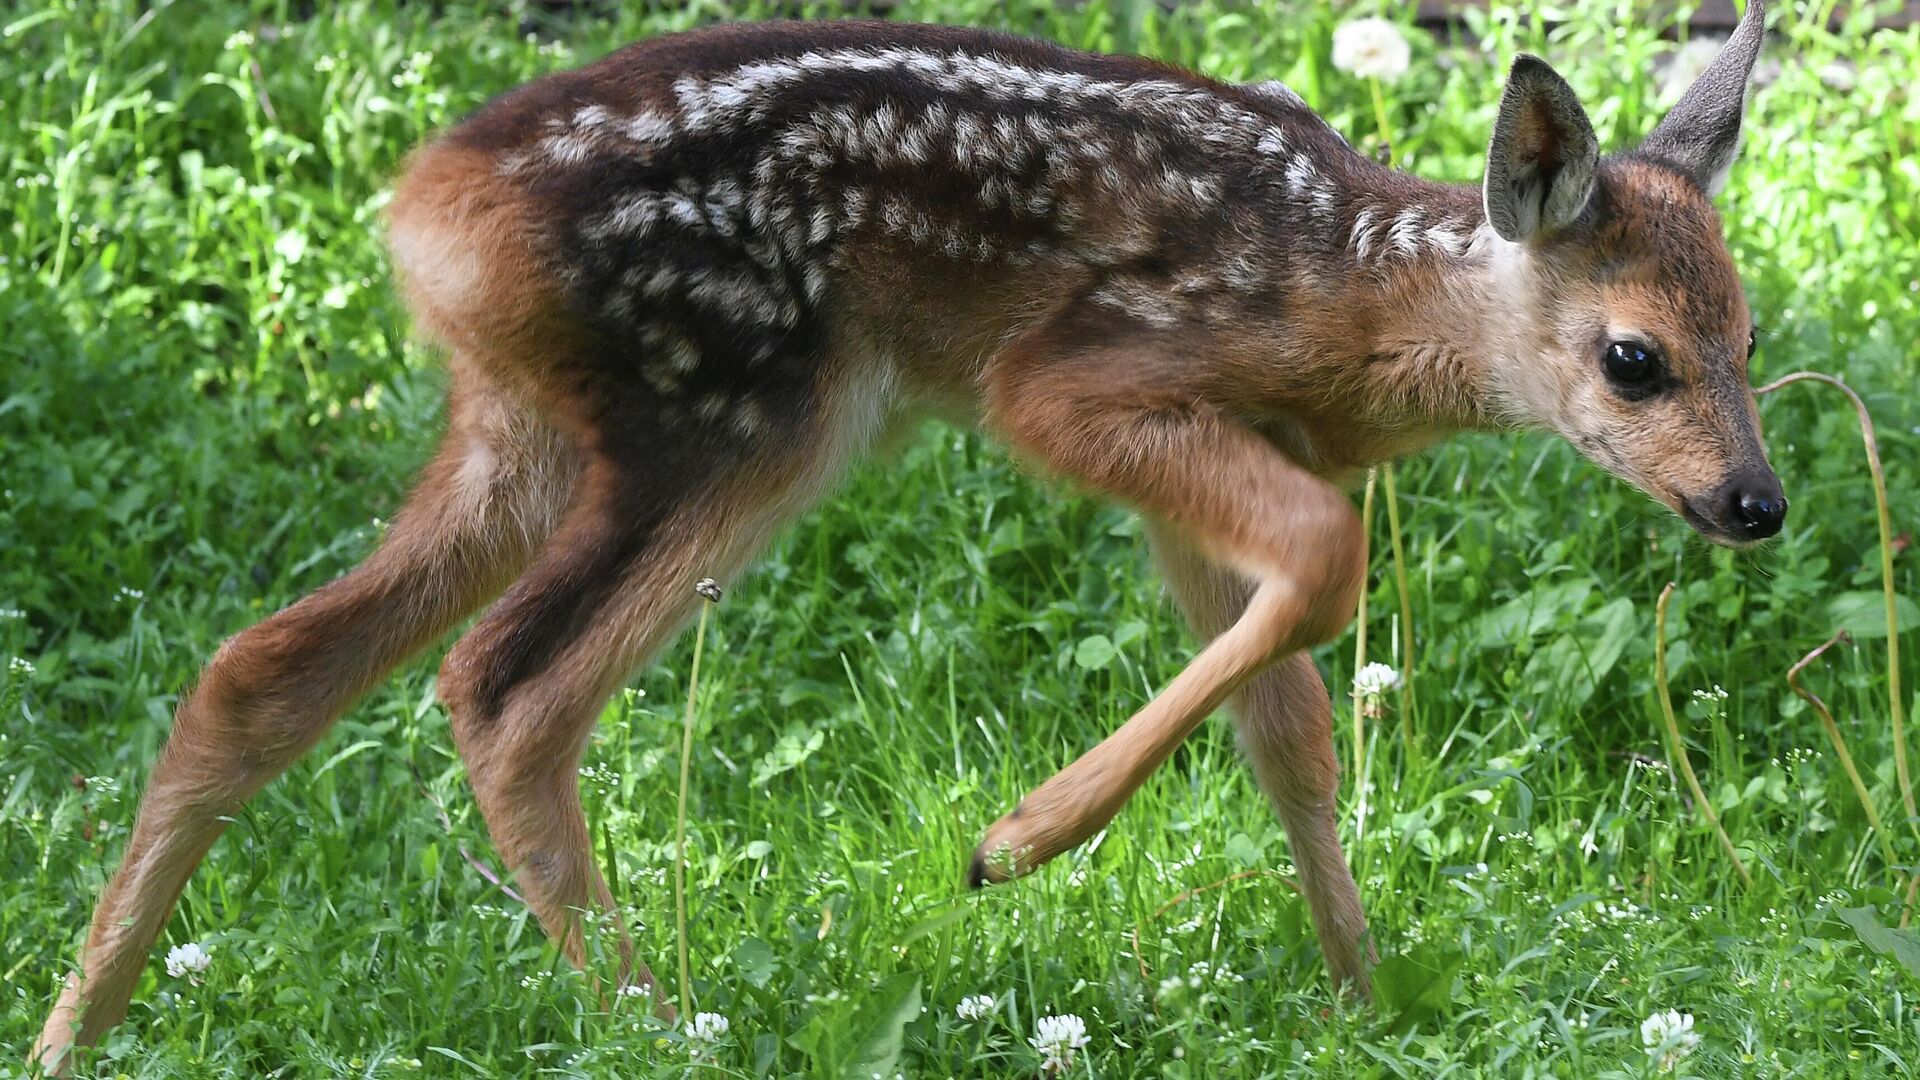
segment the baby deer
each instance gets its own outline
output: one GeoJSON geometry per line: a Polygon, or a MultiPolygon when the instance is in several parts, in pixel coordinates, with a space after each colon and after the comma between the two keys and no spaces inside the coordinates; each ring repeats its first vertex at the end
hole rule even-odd
{"type": "MultiPolygon", "coordinates": [[[[1748,544],[1778,532],[1787,506],[1762,447],[1746,370],[1753,337],[1746,303],[1711,202],[1738,150],[1745,84],[1765,30],[1756,0],[1725,50],[1638,150],[1605,158],[1570,87],[1541,59],[1520,56],[1505,87],[1481,188],[1435,184],[1376,166],[1279,84],[1231,85],[1136,58],[1091,55],[989,32],[876,22],[734,25],[655,39],[507,94],[414,154],[390,204],[391,250],[418,326],[449,353],[450,429],[416,489],[364,565],[226,642],[182,704],[84,948],[32,1054],[52,1069],[115,1023],[182,886],[232,813],[304,751],[370,686],[500,593],[445,660],[438,685],[488,829],[528,901],[570,959],[585,960],[581,914],[612,905],[589,851],[575,768],[602,702],[683,626],[702,576],[727,581],[888,431],[931,412],[979,424],[1041,468],[1140,510],[1174,596],[1208,644],[1151,704],[990,829],[971,870],[976,883],[1025,873],[1101,828],[1201,719],[1233,698],[1248,754],[1285,827],[1332,978],[1359,993],[1367,987],[1367,926],[1336,833],[1330,699],[1306,650],[1342,632],[1364,581],[1366,539],[1345,487],[1368,465],[1417,450],[1454,431],[1548,427],[1721,543],[1748,544]]],[[[651,972],[629,955],[621,979],[652,986],[651,972]]]]}

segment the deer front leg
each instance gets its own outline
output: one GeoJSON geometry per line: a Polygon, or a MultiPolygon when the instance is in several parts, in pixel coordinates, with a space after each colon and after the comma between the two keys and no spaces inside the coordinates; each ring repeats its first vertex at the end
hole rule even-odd
{"type": "MultiPolygon", "coordinates": [[[[1230,702],[1243,746],[1262,789],[1271,801],[1285,828],[1301,891],[1308,903],[1327,967],[1336,987],[1364,996],[1369,993],[1368,965],[1375,959],[1356,885],[1338,838],[1335,810],[1340,771],[1332,739],[1332,706],[1322,677],[1307,653],[1293,653],[1250,680],[1230,702]]],[[[1238,575],[1211,563],[1169,528],[1150,521],[1147,533],[1170,592],[1198,635],[1212,635],[1230,627],[1247,603],[1252,586],[1238,575]]]]}
{"type": "Polygon", "coordinates": [[[1349,500],[1334,487],[1300,467],[1251,429],[1206,404],[1206,397],[1181,381],[1205,367],[1182,350],[1139,345],[1050,360],[1044,338],[999,356],[988,372],[992,417],[1017,448],[1037,457],[1046,467],[1140,508],[1172,528],[1197,550],[1254,583],[1244,610],[1164,691],[1104,742],[1058,773],[992,827],[974,855],[969,876],[974,885],[1020,876],[1079,843],[1107,824],[1132,794],[1204,718],[1275,659],[1328,640],[1346,626],[1364,578],[1364,535],[1349,500]]]}

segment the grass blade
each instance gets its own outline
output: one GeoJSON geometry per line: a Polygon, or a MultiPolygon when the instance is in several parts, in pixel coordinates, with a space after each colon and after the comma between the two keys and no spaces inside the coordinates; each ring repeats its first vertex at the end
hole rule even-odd
{"type": "Polygon", "coordinates": [[[1670,698],[1666,656],[1666,614],[1671,596],[1676,586],[1670,581],[1660,593],[1656,607],[1655,671],[1656,691],[1660,708],[1670,740],[1670,751],[1674,765],[1682,774],[1699,810],[1711,825],[1722,847],[1744,884],[1750,888],[1753,884],[1750,874],[1738,855],[1715,810],[1705,794],[1690,763],[1670,698]]]}
{"type": "MultiPolygon", "coordinates": [[[[1898,617],[1893,567],[1892,531],[1885,477],[1871,415],[1859,395],[1840,379],[1823,373],[1802,371],[1788,374],[1756,390],[1756,395],[1766,394],[1797,382],[1810,381],[1826,384],[1845,394],[1852,404],[1860,425],[1876,502],[1887,637],[1887,670],[1890,720],[1896,774],[1909,827],[1920,837],[1920,811],[1917,807],[1906,749],[1904,703],[1901,685],[1898,617]]],[[[1914,881],[1920,885],[1920,875],[1914,881]]]]}
{"type": "Polygon", "coordinates": [[[1846,743],[1829,709],[1819,697],[1799,685],[1798,678],[1803,670],[1835,644],[1849,637],[1843,629],[1808,653],[1788,670],[1786,680],[1791,691],[1812,706],[1822,723],[1841,763],[1867,816],[1871,829],[1890,868],[1897,865],[1895,854],[1876,806],[1867,789],[1846,743]]]}

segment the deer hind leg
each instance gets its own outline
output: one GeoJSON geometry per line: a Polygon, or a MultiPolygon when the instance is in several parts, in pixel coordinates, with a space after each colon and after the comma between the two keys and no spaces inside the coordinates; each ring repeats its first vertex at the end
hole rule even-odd
{"type": "Polygon", "coordinates": [[[610,891],[592,859],[576,769],[592,727],[610,695],[675,636],[700,601],[693,587],[703,577],[727,583],[747,565],[777,528],[811,505],[844,464],[867,445],[872,432],[864,420],[882,396],[844,386],[832,391],[841,401],[817,394],[811,416],[774,421],[746,444],[707,440],[699,428],[674,432],[672,446],[656,431],[649,446],[610,436],[590,457],[566,516],[533,565],[451,651],[442,669],[439,689],[451,712],[456,740],[494,844],[547,932],[576,966],[589,966],[584,916],[612,915],[622,985],[654,987],[654,979],[618,923],[610,891]]]}
{"type": "MultiPolygon", "coordinates": [[[[1336,986],[1362,995],[1369,993],[1368,964],[1373,955],[1358,891],[1336,833],[1336,801],[1339,773],[1332,737],[1332,706],[1323,681],[1307,653],[1294,653],[1249,680],[1230,702],[1243,744],[1259,782],[1283,823],[1328,969],[1336,986]]],[[[1246,607],[1254,588],[1244,577],[1210,562],[1169,527],[1149,523],[1150,541],[1172,594],[1197,634],[1210,637],[1226,631],[1246,607]]]]}
{"type": "Polygon", "coordinates": [[[1123,344],[1084,346],[1088,328],[1111,327],[1112,319],[1080,314],[1058,332],[1045,329],[996,358],[988,374],[993,418],[1015,444],[1051,468],[1162,518],[1198,549],[1255,582],[1244,609],[1163,691],[1119,730],[1038,788],[989,830],[968,871],[975,885],[1021,875],[1087,838],[1104,825],[1201,720],[1277,658],[1329,639],[1349,621],[1363,574],[1364,538],[1351,505],[1339,491],[1295,464],[1255,432],[1206,404],[1206,386],[1182,384],[1190,372],[1204,376],[1205,366],[1190,354],[1205,341],[1168,342],[1142,333],[1123,344]]]}
{"type": "Polygon", "coordinates": [[[572,472],[569,453],[543,423],[498,394],[456,358],[449,433],[376,551],[353,571],[225,642],[179,707],[168,742],[149,780],[123,861],[99,900],[76,974],[70,977],[31,1056],[45,1067],[64,1072],[71,1045],[89,1045],[123,1017],[147,954],[191,873],[237,809],[313,744],[339,714],[404,658],[428,644],[498,591],[518,571],[562,504],[572,472]]]}

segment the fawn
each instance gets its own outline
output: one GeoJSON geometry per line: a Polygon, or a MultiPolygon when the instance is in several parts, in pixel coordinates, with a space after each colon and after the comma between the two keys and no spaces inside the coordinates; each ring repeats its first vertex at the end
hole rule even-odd
{"type": "MultiPolygon", "coordinates": [[[[871,21],[734,25],[663,37],[508,93],[412,155],[389,209],[393,259],[418,327],[449,354],[449,431],[377,550],[359,568],[225,642],[182,704],[84,948],[32,1054],[52,1070],[124,1016],[136,978],[184,883],[232,814],[398,663],[494,600],[446,658],[438,685],[490,835],[546,929],[575,964],[585,961],[581,914],[612,906],[589,851],[575,769],[602,702],[683,626],[702,576],[726,581],[886,432],[929,412],[979,424],[1038,466],[1140,510],[1173,595],[1208,645],[1148,706],[990,829],[969,873],[975,884],[1027,872],[1096,832],[1203,718],[1232,697],[1247,754],[1284,825],[1332,979],[1364,995],[1372,946],[1336,830],[1330,697],[1306,650],[1342,632],[1363,584],[1367,541],[1346,490],[1362,469],[1466,429],[1549,428],[1722,544],[1751,544],[1779,531],[1787,506],[1764,452],[1746,371],[1753,343],[1749,312],[1712,203],[1737,153],[1747,80],[1764,35],[1762,2],[1752,0],[1732,41],[1637,150],[1606,157],[1569,86],[1541,59],[1519,56],[1504,87],[1481,188],[1435,184],[1372,163],[1280,84],[1231,85],[1136,58],[1093,55],[995,33],[871,21]]],[[[621,979],[654,985],[627,945],[621,979]]]]}

